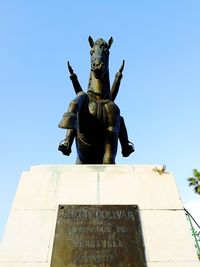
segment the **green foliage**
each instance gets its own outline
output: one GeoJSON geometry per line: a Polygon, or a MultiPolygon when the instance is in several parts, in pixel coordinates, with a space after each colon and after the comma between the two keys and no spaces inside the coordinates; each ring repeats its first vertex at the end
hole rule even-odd
{"type": "Polygon", "coordinates": [[[193,176],[192,176],[187,179],[189,183],[189,186],[192,186],[195,192],[196,193],[200,195],[200,172],[196,169],[194,169],[193,172],[193,176]]]}

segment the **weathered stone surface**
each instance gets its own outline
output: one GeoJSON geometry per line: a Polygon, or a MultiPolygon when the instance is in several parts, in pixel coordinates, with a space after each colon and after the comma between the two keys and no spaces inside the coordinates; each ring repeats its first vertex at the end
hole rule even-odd
{"type": "Polygon", "coordinates": [[[96,267],[145,267],[146,265],[143,240],[138,206],[136,205],[59,205],[58,214],[52,258],[51,267],[79,266],[96,267]]]}
{"type": "MultiPolygon", "coordinates": [[[[195,250],[193,238],[190,231],[190,227],[186,219],[180,197],[174,177],[170,172],[166,172],[161,175],[154,171],[155,165],[43,165],[33,167],[22,175],[6,227],[5,233],[0,246],[0,267],[49,267],[51,261],[53,244],[55,236],[55,229],[57,217],[57,209],[60,204],[77,205],[130,205],[137,204],[140,212],[142,231],[145,247],[145,253],[148,267],[194,267],[199,266],[199,261],[195,250]]],[[[65,267],[75,267],[71,265],[65,267]]]]}

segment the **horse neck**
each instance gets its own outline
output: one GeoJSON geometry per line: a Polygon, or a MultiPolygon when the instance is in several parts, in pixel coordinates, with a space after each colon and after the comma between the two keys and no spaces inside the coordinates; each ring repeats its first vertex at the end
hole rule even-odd
{"type": "Polygon", "coordinates": [[[90,76],[88,88],[88,92],[89,91],[95,94],[96,94],[97,98],[102,99],[110,99],[110,86],[109,73],[107,72],[102,79],[96,79],[91,71],[90,76]]]}

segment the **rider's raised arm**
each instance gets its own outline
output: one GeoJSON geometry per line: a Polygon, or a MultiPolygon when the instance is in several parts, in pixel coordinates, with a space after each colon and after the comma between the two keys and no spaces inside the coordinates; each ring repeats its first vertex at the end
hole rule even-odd
{"type": "Polygon", "coordinates": [[[78,94],[78,93],[83,91],[81,86],[78,80],[77,76],[73,71],[73,70],[68,60],[68,69],[70,73],[70,78],[71,80],[76,94],[78,94]]]}
{"type": "Polygon", "coordinates": [[[116,73],[114,82],[113,83],[111,90],[111,100],[114,101],[117,95],[119,90],[120,84],[122,77],[123,77],[122,72],[124,68],[125,61],[123,60],[122,64],[118,72],[116,73]]]}

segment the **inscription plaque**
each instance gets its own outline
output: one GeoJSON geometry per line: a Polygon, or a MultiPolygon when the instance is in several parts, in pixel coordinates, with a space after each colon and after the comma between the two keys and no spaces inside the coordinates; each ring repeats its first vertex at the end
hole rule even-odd
{"type": "Polygon", "coordinates": [[[54,241],[51,263],[51,267],[146,267],[144,248],[138,205],[59,205],[54,241]]]}

